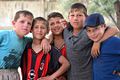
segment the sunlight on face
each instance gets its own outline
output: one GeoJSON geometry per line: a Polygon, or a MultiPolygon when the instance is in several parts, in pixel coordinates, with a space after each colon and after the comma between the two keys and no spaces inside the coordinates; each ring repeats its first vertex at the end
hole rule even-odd
{"type": "Polygon", "coordinates": [[[47,33],[47,27],[43,21],[37,21],[35,25],[33,27],[32,31],[31,31],[33,35],[33,38],[37,39],[41,39],[40,40],[44,38],[47,33]]]}
{"type": "Polygon", "coordinates": [[[74,28],[78,29],[82,28],[85,21],[86,17],[84,13],[78,10],[79,11],[74,11],[70,12],[68,18],[70,22],[73,27],[74,28]]]}
{"type": "Polygon", "coordinates": [[[90,39],[94,41],[99,41],[102,37],[104,35],[105,27],[100,25],[101,26],[93,27],[90,26],[86,28],[87,34],[90,39]]]}
{"type": "Polygon", "coordinates": [[[61,18],[59,17],[54,17],[56,18],[51,18],[49,21],[49,25],[50,29],[54,36],[55,35],[61,35],[63,31],[63,25],[61,23],[61,18]]]}

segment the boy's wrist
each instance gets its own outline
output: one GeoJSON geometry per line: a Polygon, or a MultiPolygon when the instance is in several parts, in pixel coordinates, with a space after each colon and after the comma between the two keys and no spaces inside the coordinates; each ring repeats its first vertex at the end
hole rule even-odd
{"type": "Polygon", "coordinates": [[[56,77],[53,75],[50,76],[51,80],[56,80],[56,77]]]}

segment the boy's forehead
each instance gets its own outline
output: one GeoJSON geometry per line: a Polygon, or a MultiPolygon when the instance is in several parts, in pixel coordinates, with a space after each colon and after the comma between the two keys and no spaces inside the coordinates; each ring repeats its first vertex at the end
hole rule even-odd
{"type": "Polygon", "coordinates": [[[63,18],[57,17],[53,17],[49,19],[49,22],[54,21],[58,21],[62,19],[63,18]]]}
{"type": "Polygon", "coordinates": [[[32,19],[34,18],[30,15],[20,14],[19,18],[20,17],[27,17],[32,19]]]}
{"type": "Polygon", "coordinates": [[[68,12],[70,13],[77,12],[84,13],[84,10],[82,9],[81,9],[76,8],[72,9],[68,12]]]}

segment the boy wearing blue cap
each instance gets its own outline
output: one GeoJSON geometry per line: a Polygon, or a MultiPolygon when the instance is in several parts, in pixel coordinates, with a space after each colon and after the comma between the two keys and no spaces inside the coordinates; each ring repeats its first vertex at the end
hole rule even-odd
{"type": "MultiPolygon", "coordinates": [[[[111,37],[109,38],[103,42],[102,43],[100,50],[100,55],[96,58],[93,59],[93,80],[120,80],[120,45],[119,47],[120,43],[120,38],[115,37],[111,37]]],[[[96,14],[90,14],[92,15],[88,16],[85,22],[84,29],[85,27],[88,36],[91,40],[97,42],[95,41],[99,41],[102,38],[104,34],[107,29],[107,27],[106,27],[104,19],[102,15],[98,13],[94,13],[96,14]]]]}

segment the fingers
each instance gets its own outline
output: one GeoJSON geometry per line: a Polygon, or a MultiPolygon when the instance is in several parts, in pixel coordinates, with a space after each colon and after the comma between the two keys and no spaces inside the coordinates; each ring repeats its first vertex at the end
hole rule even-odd
{"type": "Polygon", "coordinates": [[[41,43],[41,47],[44,53],[48,53],[51,49],[51,46],[49,42],[45,39],[43,39],[41,43]]]}
{"type": "Polygon", "coordinates": [[[51,45],[47,45],[43,46],[43,51],[46,55],[51,49],[51,45]]]}
{"type": "Polygon", "coordinates": [[[93,58],[97,58],[100,54],[100,43],[98,42],[94,42],[94,43],[91,50],[91,55],[93,58]]]}
{"type": "Polygon", "coordinates": [[[98,50],[91,50],[91,55],[93,58],[97,58],[100,54],[99,48],[98,50]]]}

